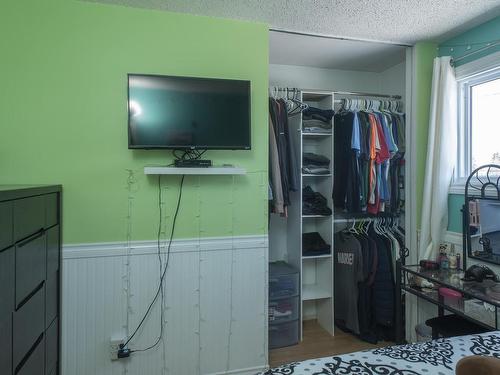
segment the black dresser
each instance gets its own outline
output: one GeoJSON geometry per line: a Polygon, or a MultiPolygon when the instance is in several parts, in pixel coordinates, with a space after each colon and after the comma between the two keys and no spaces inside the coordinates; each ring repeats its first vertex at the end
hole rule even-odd
{"type": "Polygon", "coordinates": [[[60,299],[61,227],[61,186],[48,186],[0,185],[0,373],[7,375],[59,375],[60,299]]]}

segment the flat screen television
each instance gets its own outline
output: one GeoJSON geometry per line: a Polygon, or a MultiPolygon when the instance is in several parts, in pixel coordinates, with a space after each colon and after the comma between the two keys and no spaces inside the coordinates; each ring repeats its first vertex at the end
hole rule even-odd
{"type": "Polygon", "coordinates": [[[128,148],[133,149],[238,149],[247,150],[251,148],[250,89],[250,81],[137,74],[128,74],[128,148]]]}

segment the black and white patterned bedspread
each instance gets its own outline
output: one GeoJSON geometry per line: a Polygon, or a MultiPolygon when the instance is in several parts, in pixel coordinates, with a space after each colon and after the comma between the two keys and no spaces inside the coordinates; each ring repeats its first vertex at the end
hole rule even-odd
{"type": "Polygon", "coordinates": [[[370,375],[454,375],[456,363],[463,357],[471,355],[482,355],[500,358],[500,331],[481,334],[457,337],[446,339],[440,339],[419,343],[388,347],[352,353],[331,357],[327,357],[292,363],[271,369],[259,375],[289,375],[293,374],[322,375],[347,375],[351,374],[370,375]]]}

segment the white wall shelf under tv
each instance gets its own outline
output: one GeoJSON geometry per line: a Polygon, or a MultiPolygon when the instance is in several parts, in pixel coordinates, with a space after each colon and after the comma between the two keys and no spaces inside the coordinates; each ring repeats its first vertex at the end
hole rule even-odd
{"type": "Polygon", "coordinates": [[[242,168],[223,166],[192,168],[166,167],[164,166],[147,166],[143,168],[146,175],[242,175],[246,174],[246,170],[242,168]]]}

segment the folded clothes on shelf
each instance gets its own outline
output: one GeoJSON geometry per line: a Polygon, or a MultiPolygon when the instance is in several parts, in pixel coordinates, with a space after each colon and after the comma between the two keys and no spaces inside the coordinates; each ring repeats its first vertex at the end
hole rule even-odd
{"type": "Polygon", "coordinates": [[[305,118],[307,119],[303,119],[302,128],[304,133],[323,133],[327,134],[332,133],[332,127],[331,122],[326,122],[316,119],[309,119],[305,118]]]}
{"type": "Polygon", "coordinates": [[[314,256],[330,254],[331,252],[331,245],[327,244],[318,232],[310,232],[302,234],[302,256],[314,256]]]}
{"type": "Polygon", "coordinates": [[[303,118],[303,120],[311,120],[313,119],[328,123],[330,122],[334,115],[334,111],[330,109],[322,109],[310,106],[302,112],[303,118]]]}
{"type": "Polygon", "coordinates": [[[312,153],[307,152],[303,154],[303,164],[306,165],[325,166],[329,166],[330,162],[330,159],[322,155],[320,155],[313,153],[312,153]]]}
{"type": "Polygon", "coordinates": [[[330,170],[329,166],[331,160],[324,156],[311,153],[303,153],[303,163],[302,172],[305,174],[329,174],[330,170]]]}
{"type": "Polygon", "coordinates": [[[331,209],[327,205],[327,199],[323,195],[318,192],[313,191],[313,189],[309,186],[303,187],[302,194],[303,197],[302,202],[302,210],[303,215],[319,215],[328,216],[332,214],[331,209]]]}
{"type": "Polygon", "coordinates": [[[309,107],[303,111],[302,116],[303,123],[302,124],[302,129],[304,133],[332,133],[332,118],[334,115],[334,110],[325,110],[313,107],[309,107]]]}
{"type": "Polygon", "coordinates": [[[305,174],[311,174],[322,175],[329,174],[330,172],[329,168],[321,167],[309,166],[307,166],[302,168],[302,172],[305,174]]]}

